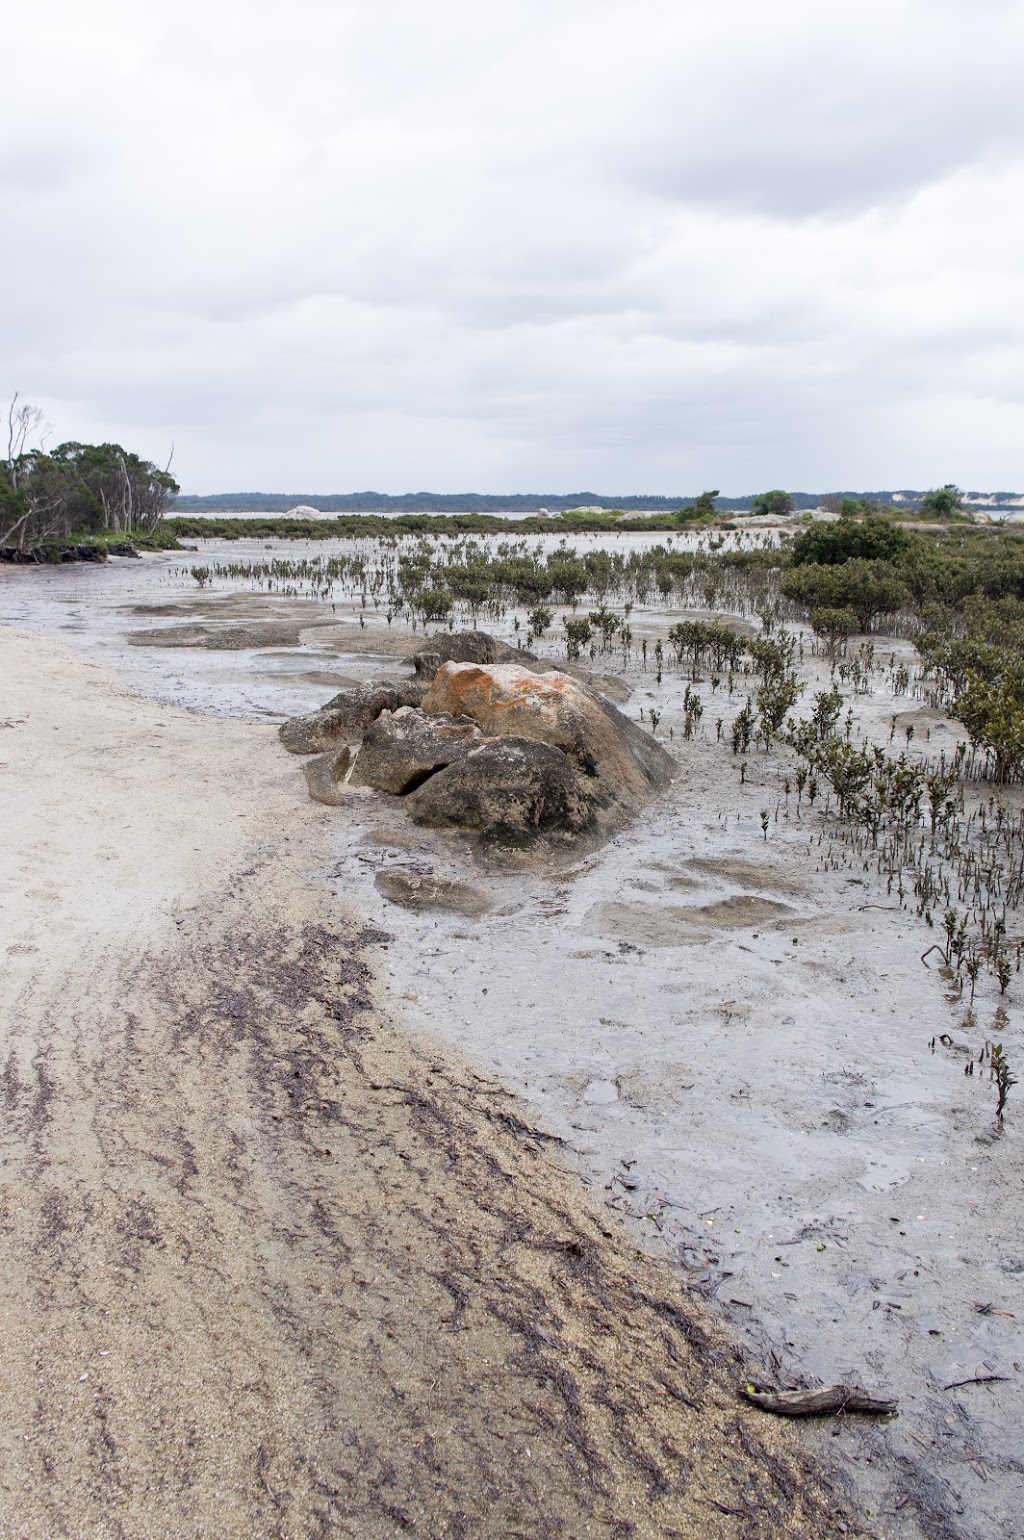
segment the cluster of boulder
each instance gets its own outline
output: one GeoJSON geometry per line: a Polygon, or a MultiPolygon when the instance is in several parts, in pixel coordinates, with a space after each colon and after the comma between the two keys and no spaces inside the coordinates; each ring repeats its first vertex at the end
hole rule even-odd
{"type": "Polygon", "coordinates": [[[284,745],[294,753],[314,756],[304,769],[311,797],[338,806],[355,785],[401,797],[412,819],[423,826],[467,829],[489,846],[524,848],[541,841],[554,845],[607,838],[672,778],[678,767],[666,751],[592,687],[482,633],[469,632],[431,639],[432,650],[416,655],[414,677],[342,691],[318,711],[290,719],[279,730],[284,745]]]}

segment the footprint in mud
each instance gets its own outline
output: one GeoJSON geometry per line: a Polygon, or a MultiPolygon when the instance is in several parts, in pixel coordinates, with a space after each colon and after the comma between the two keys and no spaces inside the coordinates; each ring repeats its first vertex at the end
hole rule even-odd
{"type": "Polygon", "coordinates": [[[796,893],[804,891],[803,885],[770,866],[735,857],[716,858],[692,858],[688,865],[703,874],[714,876],[742,887],[796,893]]]}
{"type": "Polygon", "coordinates": [[[903,1160],[880,1153],[868,1161],[864,1173],[859,1177],[857,1185],[866,1192],[884,1192],[908,1182],[911,1174],[909,1166],[903,1160]]]}
{"type": "MultiPolygon", "coordinates": [[[[325,691],[358,688],[360,681],[350,676],[327,670],[305,670],[299,671],[268,669],[262,669],[261,674],[270,681],[286,682],[290,685],[310,684],[323,687],[325,691]]],[[[276,656],[267,653],[263,661],[276,656]]]]}
{"type": "Polygon", "coordinates": [[[781,902],[753,895],[745,894],[732,896],[704,905],[670,905],[657,907],[621,901],[598,903],[587,914],[584,925],[589,932],[652,947],[663,947],[701,943],[710,939],[715,931],[744,930],[792,915],[791,907],[781,902]]]}
{"type": "Polygon", "coordinates": [[[399,869],[392,869],[378,875],[374,884],[388,901],[414,911],[433,910],[447,910],[470,917],[478,917],[488,912],[493,906],[493,900],[480,889],[466,883],[399,869]]]}
{"type": "Polygon", "coordinates": [[[681,914],[692,914],[696,923],[715,929],[733,929],[766,922],[793,912],[789,905],[776,901],[748,894],[731,896],[702,906],[684,907],[674,911],[681,914]]]}

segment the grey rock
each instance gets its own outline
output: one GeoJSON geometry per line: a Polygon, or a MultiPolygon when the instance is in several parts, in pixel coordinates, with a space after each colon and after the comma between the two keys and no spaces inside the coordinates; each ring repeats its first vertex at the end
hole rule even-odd
{"type": "Polygon", "coordinates": [[[425,639],[423,647],[413,660],[415,665],[418,658],[422,658],[426,667],[428,658],[437,657],[439,661],[437,666],[448,661],[488,664],[515,662],[526,664],[535,660],[533,654],[514,648],[485,632],[475,630],[471,631],[436,633],[425,639]]]}
{"type": "Polygon", "coordinates": [[[358,709],[362,700],[369,706],[379,695],[388,694],[395,696],[395,704],[376,708],[376,715],[383,709],[395,710],[403,706],[420,706],[426,692],[426,685],[413,679],[400,680],[386,680],[371,684],[358,685],[353,688],[344,689],[327,701],[322,709],[358,709]]]}
{"type": "Polygon", "coordinates": [[[360,686],[340,692],[318,710],[291,718],[280,726],[279,735],[284,746],[291,752],[299,754],[313,754],[356,741],[384,710],[394,711],[403,705],[418,705],[424,694],[424,686],[413,681],[403,681],[360,686]]]}
{"type": "Polygon", "coordinates": [[[344,783],[352,761],[351,751],[346,744],[339,748],[319,755],[309,760],[303,767],[310,799],[329,806],[340,806],[346,799],[344,783]]]}
{"type": "Polygon", "coordinates": [[[427,716],[419,709],[403,707],[394,712],[384,711],[365,733],[352,776],[352,782],[394,794],[409,792],[439,770],[461,759],[485,740],[480,727],[469,718],[455,718],[445,713],[427,716]]]}
{"type": "Polygon", "coordinates": [[[570,676],[586,688],[620,704],[626,704],[632,698],[633,690],[622,677],[595,672],[565,661],[539,660],[530,666],[537,672],[561,672],[570,676]]]}
{"type": "Polygon", "coordinates": [[[483,666],[447,662],[439,669],[422,704],[427,715],[442,711],[472,717],[490,737],[506,734],[542,742],[561,751],[578,777],[578,794],[595,812],[602,810],[602,832],[607,833],[633,815],[654,792],[663,788],[678,770],[677,762],[649,735],[600,696],[564,673],[553,672],[538,674],[523,665],[503,664],[483,666]]]}
{"type": "Polygon", "coordinates": [[[442,659],[438,652],[429,651],[415,654],[413,658],[415,677],[428,685],[441,665],[442,659]]]}
{"type": "Polygon", "coordinates": [[[522,848],[543,837],[558,841],[589,832],[595,825],[595,803],[581,791],[578,778],[566,755],[559,748],[524,737],[506,736],[485,742],[459,761],[439,771],[408,796],[407,807],[415,822],[431,827],[452,826],[477,832],[487,843],[522,848]]]}

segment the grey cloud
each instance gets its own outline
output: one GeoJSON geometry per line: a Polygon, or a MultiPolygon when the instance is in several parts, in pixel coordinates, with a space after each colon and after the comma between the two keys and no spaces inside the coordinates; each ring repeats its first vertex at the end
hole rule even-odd
{"type": "Polygon", "coordinates": [[[1024,150],[1024,128],[1016,108],[1016,82],[1024,39],[1020,7],[959,8],[906,5],[892,10],[905,24],[873,31],[849,26],[855,9],[818,10],[805,38],[759,36],[754,49],[740,41],[712,77],[714,89],[672,90],[672,79],[659,83],[645,130],[622,146],[620,164],[626,181],[640,180],[661,196],[789,217],[835,214],[900,199],[924,184],[980,162],[1014,160],[1024,150]]]}
{"type": "Polygon", "coordinates": [[[59,117],[19,80],[0,108],[0,140],[17,173],[0,184],[0,216],[19,236],[0,253],[0,350],[15,386],[42,403],[64,436],[129,438],[157,456],[173,437],[188,489],[454,486],[679,489],[696,486],[907,484],[951,478],[977,485],[1020,480],[1007,403],[1018,399],[1024,338],[1014,317],[1024,202],[1024,151],[1015,112],[1022,6],[914,0],[823,7],[808,0],[724,0],[716,8],[529,0],[488,10],[457,0],[383,6],[299,0],[290,13],[254,0],[240,29],[233,14],[186,0],[140,8],[97,0],[86,30],[70,0],[51,0],[49,41],[23,17],[23,47],[50,50],[59,117]]]}

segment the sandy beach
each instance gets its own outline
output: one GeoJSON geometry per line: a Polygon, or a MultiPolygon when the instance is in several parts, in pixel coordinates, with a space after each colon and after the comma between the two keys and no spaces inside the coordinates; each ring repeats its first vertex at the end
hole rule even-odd
{"type": "Polygon", "coordinates": [[[0,760],[6,829],[2,852],[3,1320],[5,1370],[0,1391],[0,1535],[5,1537],[352,1536],[840,1535],[859,1532],[834,1487],[801,1451],[798,1435],[737,1401],[737,1354],[700,1300],[636,1248],[560,1166],[558,1143],[530,1124],[500,1081],[449,1051],[398,1029],[378,977],[389,936],[315,878],[331,810],[312,808],[269,726],[205,717],[135,695],[108,670],[47,639],[0,631],[0,760]]]}

